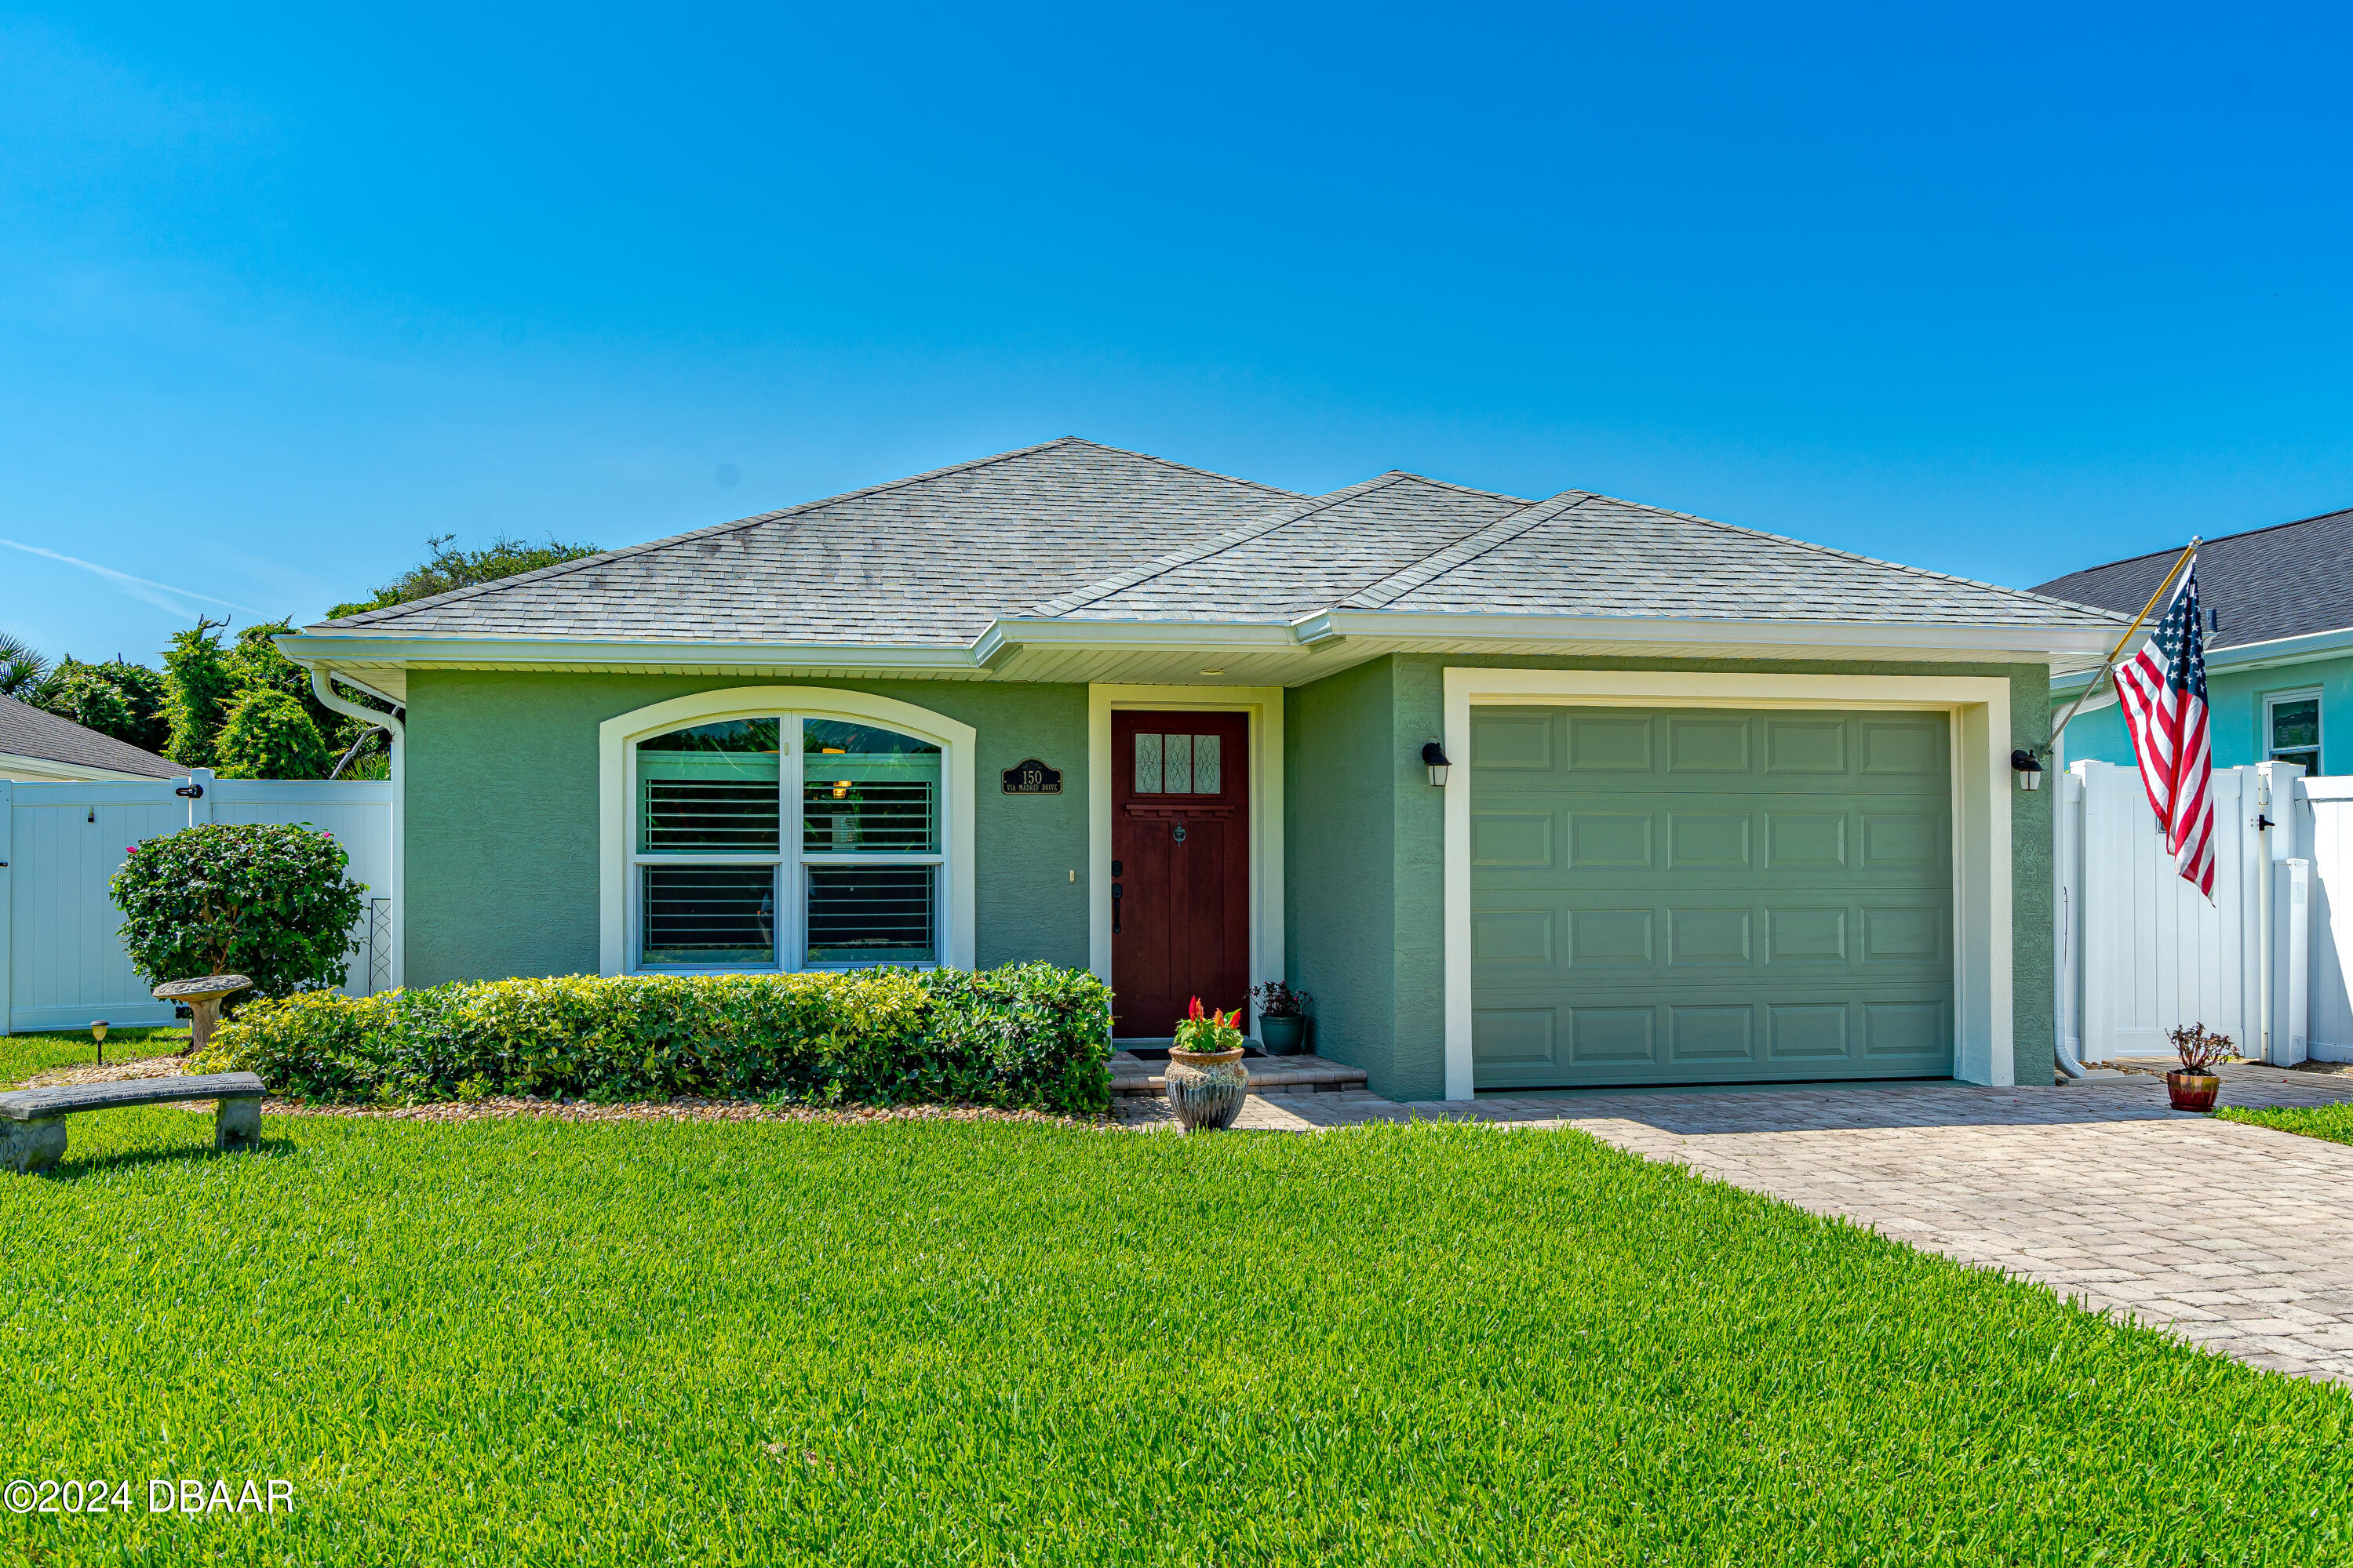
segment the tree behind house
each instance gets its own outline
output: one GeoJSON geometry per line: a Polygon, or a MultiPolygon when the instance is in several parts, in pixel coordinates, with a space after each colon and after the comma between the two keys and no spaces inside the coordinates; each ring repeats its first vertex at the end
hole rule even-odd
{"type": "Polygon", "coordinates": [[[218,732],[227,707],[237,692],[238,678],[216,634],[225,624],[201,616],[195,626],[175,634],[164,658],[169,736],[164,754],[187,767],[210,767],[216,760],[218,732]]]}
{"type": "Polygon", "coordinates": [[[378,589],[366,601],[338,605],[329,612],[330,619],[380,609],[601,553],[595,544],[559,542],[553,538],[536,544],[501,534],[478,551],[453,548],[454,533],[427,539],[428,559],[378,589]]]}

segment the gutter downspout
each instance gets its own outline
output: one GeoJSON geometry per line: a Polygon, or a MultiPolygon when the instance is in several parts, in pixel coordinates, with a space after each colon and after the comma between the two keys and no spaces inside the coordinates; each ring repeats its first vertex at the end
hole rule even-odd
{"type": "MultiPolygon", "coordinates": [[[[312,691],[323,707],[385,731],[390,738],[388,776],[390,786],[390,844],[392,921],[390,963],[390,982],[395,990],[405,986],[405,723],[396,714],[366,708],[333,691],[332,676],[323,668],[313,665],[309,671],[312,691]]],[[[393,699],[374,691],[345,676],[347,684],[389,703],[393,699]]]]}

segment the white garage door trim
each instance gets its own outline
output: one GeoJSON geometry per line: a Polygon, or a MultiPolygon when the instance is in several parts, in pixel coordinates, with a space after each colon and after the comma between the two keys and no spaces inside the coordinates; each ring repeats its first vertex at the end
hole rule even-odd
{"type": "Polygon", "coordinates": [[[2007,1086],[2015,1082],[2011,1016],[2012,997],[2009,681],[1985,677],[1808,676],[1699,672],[1560,670],[1448,668],[1443,673],[1443,744],[1460,766],[1444,802],[1445,1093],[1450,1100],[1473,1097],[1470,759],[1472,706],[1482,703],[1859,710],[1883,709],[1945,710],[1952,721],[1956,1041],[1955,1078],[1966,1082],[2007,1086]]]}

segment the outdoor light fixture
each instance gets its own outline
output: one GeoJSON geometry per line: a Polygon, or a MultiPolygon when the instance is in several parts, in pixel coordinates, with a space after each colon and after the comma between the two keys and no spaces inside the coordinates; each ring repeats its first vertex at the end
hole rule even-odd
{"type": "Polygon", "coordinates": [[[1434,787],[1444,787],[1448,780],[1451,763],[1439,742],[1430,742],[1421,748],[1421,759],[1427,767],[1429,782],[1434,787]]]}
{"type": "Polygon", "coordinates": [[[2031,792],[2039,790],[2042,784],[2044,770],[2039,759],[2031,752],[2021,749],[2013,751],[2010,761],[2020,789],[2031,792]]]}

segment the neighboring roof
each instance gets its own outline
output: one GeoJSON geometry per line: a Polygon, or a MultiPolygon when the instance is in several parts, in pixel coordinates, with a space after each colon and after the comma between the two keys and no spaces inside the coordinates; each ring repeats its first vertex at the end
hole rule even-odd
{"type": "Polygon", "coordinates": [[[0,697],[0,753],[64,765],[159,778],[184,775],[188,770],[168,760],[10,697],[0,697]]]}
{"type": "MultiPolygon", "coordinates": [[[[2212,650],[2353,626],[2353,510],[2346,510],[2208,541],[2201,544],[2198,572],[2200,606],[2219,615],[2219,628],[2208,633],[2207,647],[2212,650]]],[[[2120,611],[2128,616],[2142,610],[2180,552],[2175,548],[2080,571],[2042,584],[2035,591],[2120,611]]]]}
{"type": "Polygon", "coordinates": [[[1725,647],[1774,647],[1785,658],[1881,657],[1905,650],[1960,658],[2012,651],[2072,659],[2105,649],[2112,614],[1576,489],[1537,502],[1395,471],[1314,498],[1071,437],[332,623],[280,641],[298,659],[363,674],[396,696],[408,667],[558,669],[646,666],[689,672],[753,668],[918,668],[979,679],[1149,680],[1217,675],[1290,680],[1387,647],[1495,643],[1495,652],[1560,651],[1574,644],[1672,657],[1721,657],[1725,647]],[[1160,648],[1128,660],[1033,651],[1107,647],[1116,642],[1160,648]],[[1219,638],[1234,656],[1188,657],[1219,638]]]}
{"type": "Polygon", "coordinates": [[[1068,438],[322,625],[393,635],[447,633],[599,638],[966,645],[997,617],[1096,575],[1107,561],[1132,562],[1213,537],[1243,518],[1300,499],[1287,491],[1073,438],[1068,438]]]}

